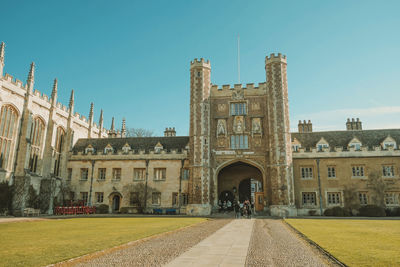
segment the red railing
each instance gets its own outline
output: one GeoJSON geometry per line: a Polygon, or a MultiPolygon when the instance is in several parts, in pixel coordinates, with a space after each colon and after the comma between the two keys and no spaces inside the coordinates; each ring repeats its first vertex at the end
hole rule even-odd
{"type": "Polygon", "coordinates": [[[96,211],[96,207],[85,206],[83,203],[84,202],[82,202],[77,205],[72,205],[72,202],[70,206],[59,206],[55,207],[54,212],[55,215],[71,215],[90,214],[94,214],[96,211]]]}

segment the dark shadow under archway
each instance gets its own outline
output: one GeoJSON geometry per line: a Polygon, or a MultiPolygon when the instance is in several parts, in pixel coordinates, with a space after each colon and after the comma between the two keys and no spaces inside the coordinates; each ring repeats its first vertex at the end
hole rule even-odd
{"type": "Polygon", "coordinates": [[[225,198],[227,193],[232,199],[231,195],[236,201],[238,200],[242,202],[247,199],[251,200],[255,192],[263,191],[263,176],[260,170],[256,167],[247,163],[239,161],[231,164],[227,166],[220,170],[218,174],[218,192],[219,200],[225,201],[220,198],[225,198]]]}

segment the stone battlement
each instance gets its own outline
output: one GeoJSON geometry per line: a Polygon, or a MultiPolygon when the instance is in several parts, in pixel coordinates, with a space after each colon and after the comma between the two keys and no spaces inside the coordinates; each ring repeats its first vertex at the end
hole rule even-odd
{"type": "Polygon", "coordinates": [[[275,54],[276,53],[271,53],[269,57],[268,54],[265,58],[265,64],[268,64],[274,62],[282,62],[287,63],[287,60],[286,55],[282,55],[281,53],[275,54]]]}
{"type": "Polygon", "coordinates": [[[202,58],[201,57],[199,61],[196,57],[194,60],[190,62],[190,67],[192,67],[190,68],[199,66],[211,68],[211,65],[209,60],[205,61],[205,60],[206,59],[202,58]]]}
{"type": "Polygon", "coordinates": [[[262,83],[258,83],[258,86],[254,86],[254,83],[240,84],[235,84],[232,86],[228,84],[229,85],[224,85],[220,86],[216,85],[212,85],[211,88],[213,90],[223,91],[234,90],[242,89],[245,90],[251,90],[255,89],[256,90],[262,88],[264,88],[266,84],[265,82],[260,82],[262,83]]]}

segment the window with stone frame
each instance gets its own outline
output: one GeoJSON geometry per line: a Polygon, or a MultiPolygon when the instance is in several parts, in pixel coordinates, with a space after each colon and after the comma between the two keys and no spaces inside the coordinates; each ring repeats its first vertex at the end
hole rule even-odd
{"type": "Polygon", "coordinates": [[[296,144],[292,145],[292,148],[293,152],[299,152],[299,150],[301,146],[299,144],[296,144]]]}
{"type": "Polygon", "coordinates": [[[152,195],[152,204],[155,205],[160,205],[161,203],[161,193],[159,192],[153,192],[152,195]]]}
{"type": "Polygon", "coordinates": [[[99,168],[98,171],[98,180],[102,181],[106,180],[106,168],[99,168]]]}
{"type": "Polygon", "coordinates": [[[302,192],[302,205],[305,206],[315,206],[316,204],[316,193],[314,192],[302,192]]]}
{"type": "Polygon", "coordinates": [[[112,178],[114,181],[118,181],[121,180],[121,168],[113,168],[113,174],[112,178]]]}
{"type": "Polygon", "coordinates": [[[352,177],[364,177],[365,173],[364,170],[364,166],[360,165],[356,165],[358,166],[352,166],[352,177]]]}
{"type": "Polygon", "coordinates": [[[367,205],[368,203],[368,196],[367,192],[359,192],[358,196],[359,195],[360,206],[361,205],[367,205]]]}
{"type": "Polygon", "coordinates": [[[247,149],[249,148],[248,143],[248,136],[246,135],[231,135],[231,149],[247,149]]]}
{"type": "Polygon", "coordinates": [[[68,168],[67,171],[67,181],[71,181],[72,177],[72,168],[68,168]]]}
{"type": "Polygon", "coordinates": [[[231,115],[236,115],[234,116],[241,115],[246,115],[247,113],[246,103],[245,102],[242,102],[238,103],[231,103],[231,115]]]}
{"type": "Polygon", "coordinates": [[[313,179],[313,168],[311,167],[301,167],[300,170],[301,174],[301,178],[304,179],[313,179]]]}
{"type": "Polygon", "coordinates": [[[96,192],[95,194],[95,198],[97,203],[103,203],[104,199],[104,192],[96,192]]]}
{"type": "Polygon", "coordinates": [[[189,180],[190,174],[190,173],[189,169],[183,169],[183,180],[189,180]]]}
{"type": "Polygon", "coordinates": [[[154,180],[165,180],[166,178],[166,168],[154,168],[154,180]]]}
{"type": "Polygon", "coordinates": [[[60,168],[62,151],[64,143],[65,131],[62,127],[58,127],[57,129],[56,138],[55,150],[53,151],[55,152],[54,157],[55,158],[54,165],[54,175],[58,177],[60,174],[60,168]]]}
{"type": "Polygon", "coordinates": [[[130,205],[132,206],[136,206],[140,204],[139,201],[139,192],[130,192],[130,205]]]}
{"type": "Polygon", "coordinates": [[[316,147],[318,152],[322,152],[324,148],[329,148],[329,145],[327,144],[317,144],[317,146],[316,147]]]}
{"type": "Polygon", "coordinates": [[[189,196],[187,193],[181,193],[181,196],[182,200],[181,205],[186,205],[188,204],[188,200],[189,196]]]}
{"type": "Polygon", "coordinates": [[[173,192],[172,195],[172,206],[176,206],[179,205],[178,194],[177,192],[173,192]]]}
{"type": "Polygon", "coordinates": [[[87,206],[88,202],[88,192],[80,192],[80,197],[83,202],[83,205],[87,206]]]}
{"type": "Polygon", "coordinates": [[[336,167],[334,166],[328,166],[328,178],[336,178],[336,167]]]}
{"type": "Polygon", "coordinates": [[[144,180],[146,176],[146,169],[144,168],[134,168],[133,173],[133,180],[144,180]]]}
{"type": "Polygon", "coordinates": [[[329,205],[340,205],[341,203],[341,193],[339,192],[329,192],[327,193],[328,201],[327,200],[328,204],[329,205]]]}
{"type": "Polygon", "coordinates": [[[396,206],[400,204],[399,199],[400,201],[400,192],[386,192],[385,195],[385,204],[388,206],[396,206]]]}
{"type": "Polygon", "coordinates": [[[89,180],[88,179],[88,168],[81,168],[80,171],[80,180],[85,181],[89,180]]]}
{"type": "Polygon", "coordinates": [[[13,106],[9,105],[5,105],[1,107],[0,120],[0,146],[1,150],[0,151],[0,169],[10,170],[12,167],[12,162],[14,151],[13,147],[15,146],[16,128],[18,119],[18,115],[17,111],[13,106]]]}
{"type": "Polygon", "coordinates": [[[395,173],[394,175],[394,166],[392,165],[383,165],[382,168],[382,173],[383,177],[394,177],[395,173]]]}
{"type": "Polygon", "coordinates": [[[29,166],[29,170],[34,173],[37,173],[38,169],[39,168],[37,168],[40,157],[41,157],[43,140],[44,134],[45,124],[43,120],[39,117],[35,117],[37,118],[34,118],[31,125],[30,140],[31,149],[30,153],[29,166]]]}

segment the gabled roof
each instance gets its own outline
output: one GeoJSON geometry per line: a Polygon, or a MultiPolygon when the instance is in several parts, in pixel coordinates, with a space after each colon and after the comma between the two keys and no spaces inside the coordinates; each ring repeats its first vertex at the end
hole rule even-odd
{"type": "Polygon", "coordinates": [[[295,138],[301,143],[303,148],[314,148],[319,141],[323,138],[328,142],[331,148],[336,147],[343,147],[344,150],[347,149],[348,144],[353,138],[357,138],[361,142],[364,147],[367,146],[371,149],[375,146],[380,146],[383,141],[390,135],[399,145],[400,141],[400,129],[381,129],[379,130],[370,130],[348,131],[335,131],[315,132],[295,133],[291,133],[292,141],[295,138]]]}
{"type": "Polygon", "coordinates": [[[181,151],[185,149],[189,142],[189,136],[177,136],[173,137],[137,137],[115,138],[87,138],[79,139],[71,150],[75,153],[80,151],[83,152],[90,143],[97,151],[103,151],[105,147],[109,144],[113,147],[115,151],[121,150],[127,143],[133,150],[147,150],[145,151],[154,150],[155,146],[159,143],[163,144],[163,149],[166,149],[168,151],[175,149],[181,151]]]}

